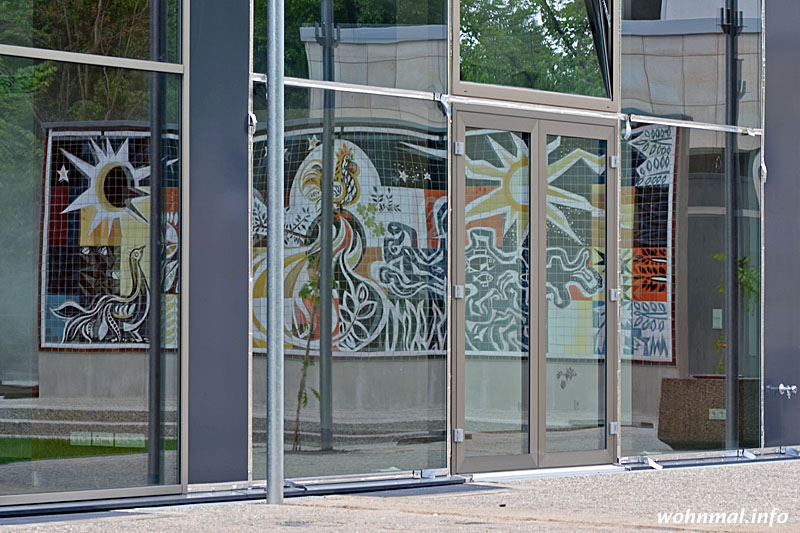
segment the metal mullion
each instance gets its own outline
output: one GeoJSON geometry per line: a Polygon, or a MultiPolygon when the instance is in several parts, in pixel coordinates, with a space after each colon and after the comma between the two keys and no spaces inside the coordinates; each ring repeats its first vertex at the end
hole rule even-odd
{"type": "Polygon", "coordinates": [[[546,187],[541,184],[546,181],[546,175],[541,174],[542,168],[540,164],[542,149],[541,126],[539,120],[534,119],[530,131],[529,166],[529,207],[528,211],[529,237],[528,298],[529,320],[528,328],[529,388],[528,392],[529,404],[529,452],[536,468],[541,467],[541,454],[542,424],[540,404],[542,396],[544,378],[540,362],[540,355],[543,338],[541,327],[542,316],[540,303],[546,298],[546,290],[542,290],[546,280],[542,277],[545,270],[541,269],[546,257],[545,225],[541,221],[546,210],[544,206],[546,195],[546,187]],[[531,161],[534,152],[538,155],[536,162],[531,161]]]}
{"type": "MultiPolygon", "coordinates": [[[[450,95],[447,99],[452,103],[486,107],[509,111],[510,110],[545,113],[552,115],[568,117],[583,117],[596,119],[615,120],[619,120],[623,119],[627,116],[616,112],[581,109],[563,106],[538,103],[530,103],[522,101],[517,102],[492,98],[479,98],[471,96],[455,95],[450,95]]],[[[557,120],[554,116],[553,120],[557,120]]]]}
{"type": "MultiPolygon", "coordinates": [[[[87,65],[172,74],[184,74],[185,68],[183,64],[165,63],[154,61],[73,52],[0,44],[0,55],[40,60],[87,65]]],[[[188,6],[184,8],[188,11],[188,6]]]]}
{"type": "Polygon", "coordinates": [[[536,391],[537,397],[536,407],[537,423],[536,464],[539,469],[546,463],[546,418],[547,400],[546,396],[547,386],[546,380],[547,360],[547,300],[546,296],[547,262],[547,221],[546,217],[547,183],[547,122],[541,120],[537,122],[538,126],[536,152],[538,156],[536,166],[536,190],[538,194],[538,199],[536,204],[537,222],[535,228],[531,228],[531,236],[536,230],[538,259],[536,266],[538,282],[535,288],[537,296],[535,303],[536,314],[531,316],[531,323],[535,322],[537,330],[535,349],[531,349],[531,359],[535,359],[537,371],[536,391]]]}
{"type": "MultiPolygon", "coordinates": [[[[284,77],[284,84],[287,86],[299,87],[311,89],[325,89],[346,92],[400,97],[414,99],[430,101],[436,101],[440,99],[440,94],[435,92],[422,91],[389,87],[384,87],[349,83],[332,81],[312,80],[302,78],[284,77]]],[[[266,82],[267,76],[262,74],[254,73],[250,77],[255,81],[262,81],[266,82]]]]}
{"type": "Polygon", "coordinates": [[[180,187],[180,285],[182,289],[180,295],[179,397],[179,429],[180,433],[179,452],[179,479],[181,492],[186,493],[188,489],[188,417],[189,357],[189,256],[190,174],[190,101],[190,77],[189,73],[190,37],[190,2],[181,2],[182,28],[181,35],[182,49],[181,57],[183,62],[181,84],[181,164],[180,187]]]}
{"type": "MultiPolygon", "coordinates": [[[[453,348],[453,338],[452,334],[454,321],[452,301],[452,291],[448,289],[445,296],[446,322],[446,329],[447,335],[445,355],[445,455],[446,475],[455,474],[455,446],[452,429],[456,427],[455,422],[454,410],[456,403],[454,396],[454,385],[456,354],[453,348]]],[[[456,139],[456,129],[455,116],[452,112],[446,115],[447,123],[447,129],[445,141],[447,155],[446,160],[447,184],[446,191],[448,204],[447,209],[446,258],[446,287],[453,286],[453,260],[455,247],[453,237],[453,218],[455,171],[457,167],[457,160],[453,157],[451,147],[456,139]]]]}
{"type": "MultiPolygon", "coordinates": [[[[454,142],[465,142],[465,131],[464,118],[459,109],[453,115],[453,142],[448,140],[447,152],[451,161],[452,177],[450,187],[453,208],[449,212],[450,217],[448,221],[450,244],[450,280],[447,297],[451,317],[449,346],[452,353],[451,366],[452,377],[451,382],[452,407],[451,424],[447,429],[449,442],[453,441],[453,429],[457,427],[463,429],[465,424],[465,366],[466,358],[464,348],[465,325],[464,316],[464,302],[453,298],[451,287],[464,283],[464,211],[465,196],[464,187],[465,155],[452,156],[454,142]]],[[[465,442],[457,443],[453,442],[450,464],[452,473],[457,474],[465,458],[465,442]]]]}
{"type": "Polygon", "coordinates": [[[673,119],[634,114],[626,115],[622,114],[621,119],[629,118],[631,122],[646,124],[652,124],[704,130],[729,133],[735,133],[753,136],[763,136],[763,128],[754,128],[742,126],[735,126],[673,119]]]}
{"type": "MultiPolygon", "coordinates": [[[[654,116],[631,114],[566,106],[555,103],[534,103],[523,101],[514,101],[488,97],[480,97],[455,94],[448,94],[384,87],[286,77],[284,85],[312,89],[331,89],[335,91],[399,97],[430,101],[441,101],[451,104],[491,108],[508,111],[513,110],[554,115],[559,115],[568,121],[571,117],[619,121],[629,120],[636,123],[661,125],[721,132],[733,132],[753,136],[763,136],[763,128],[737,126],[673,119],[654,116]]],[[[266,83],[266,74],[251,73],[251,81],[258,83],[266,83]]],[[[619,78],[619,72],[614,76],[619,78]]]]}
{"type": "MultiPolygon", "coordinates": [[[[622,403],[619,386],[619,375],[621,367],[620,351],[621,297],[615,302],[610,302],[606,290],[606,399],[605,424],[606,448],[613,463],[619,455],[620,447],[619,429],[621,420],[620,407],[622,403]],[[611,422],[616,422],[617,430],[613,436],[609,430],[611,422]]],[[[606,238],[606,289],[610,278],[614,283],[614,288],[621,293],[619,222],[620,212],[621,156],[619,128],[619,122],[616,122],[609,130],[607,141],[606,180],[606,218],[605,222],[606,238]],[[610,157],[612,153],[617,157],[617,165],[613,169],[610,163],[610,157]]]]}

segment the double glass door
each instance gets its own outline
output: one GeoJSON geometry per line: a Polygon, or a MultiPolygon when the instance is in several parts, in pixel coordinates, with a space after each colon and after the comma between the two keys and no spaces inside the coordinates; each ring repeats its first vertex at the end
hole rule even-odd
{"type": "Polygon", "coordinates": [[[609,301],[609,288],[616,288],[615,230],[614,215],[616,172],[609,164],[609,150],[614,150],[614,126],[579,124],[482,112],[473,108],[456,110],[454,125],[453,236],[452,266],[453,432],[453,470],[460,473],[612,462],[615,443],[608,421],[614,419],[614,362],[606,354],[616,354],[615,328],[607,328],[605,324],[616,324],[616,301],[609,301]]]}

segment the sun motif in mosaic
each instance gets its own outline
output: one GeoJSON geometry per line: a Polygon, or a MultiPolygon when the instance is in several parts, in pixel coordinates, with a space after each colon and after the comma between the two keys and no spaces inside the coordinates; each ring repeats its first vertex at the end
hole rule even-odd
{"type": "Polygon", "coordinates": [[[89,181],[89,187],[64,209],[63,213],[84,209],[90,207],[94,209],[94,214],[87,234],[92,233],[105,223],[107,235],[111,235],[114,225],[118,222],[120,234],[123,230],[123,225],[126,215],[131,215],[148,224],[148,220],[138,207],[138,203],[145,201],[150,192],[140,188],[143,180],[150,175],[150,165],[134,168],[129,159],[128,139],[124,141],[119,149],[115,152],[108,138],[104,150],[93,140],[89,140],[96,163],[92,164],[68,152],[62,148],[61,152],[89,181]]]}

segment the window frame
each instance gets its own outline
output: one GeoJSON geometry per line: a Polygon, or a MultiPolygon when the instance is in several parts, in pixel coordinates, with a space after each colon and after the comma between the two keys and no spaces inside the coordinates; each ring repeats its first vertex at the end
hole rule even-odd
{"type": "Polygon", "coordinates": [[[621,85],[620,71],[621,67],[620,40],[621,2],[612,2],[611,51],[609,55],[609,61],[611,73],[611,98],[565,93],[561,93],[535,89],[465,81],[460,78],[460,0],[450,0],[449,32],[451,41],[451,53],[449,86],[451,95],[458,96],[482,98],[532,104],[539,104],[606,112],[620,112],[619,98],[621,85]]]}

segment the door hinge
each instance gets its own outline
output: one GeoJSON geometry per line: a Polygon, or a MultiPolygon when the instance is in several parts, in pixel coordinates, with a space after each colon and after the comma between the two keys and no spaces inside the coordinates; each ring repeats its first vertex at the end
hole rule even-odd
{"type": "Polygon", "coordinates": [[[460,443],[464,442],[464,430],[460,428],[454,428],[453,431],[453,442],[456,443],[460,443]]]}
{"type": "Polygon", "coordinates": [[[609,422],[608,425],[608,431],[610,435],[617,435],[618,433],[618,422],[609,422]]]}
{"type": "Polygon", "coordinates": [[[618,168],[619,164],[619,160],[618,156],[612,155],[610,156],[609,157],[609,166],[614,169],[618,168]]]}
{"type": "Polygon", "coordinates": [[[463,299],[465,295],[465,287],[462,285],[454,285],[453,288],[453,298],[456,299],[463,299]]]}
{"type": "Polygon", "coordinates": [[[465,144],[466,143],[457,141],[453,143],[453,151],[454,155],[465,155],[465,144]]]}
{"type": "Polygon", "coordinates": [[[620,289],[609,289],[608,297],[609,301],[615,302],[619,300],[620,294],[620,289]]]}

